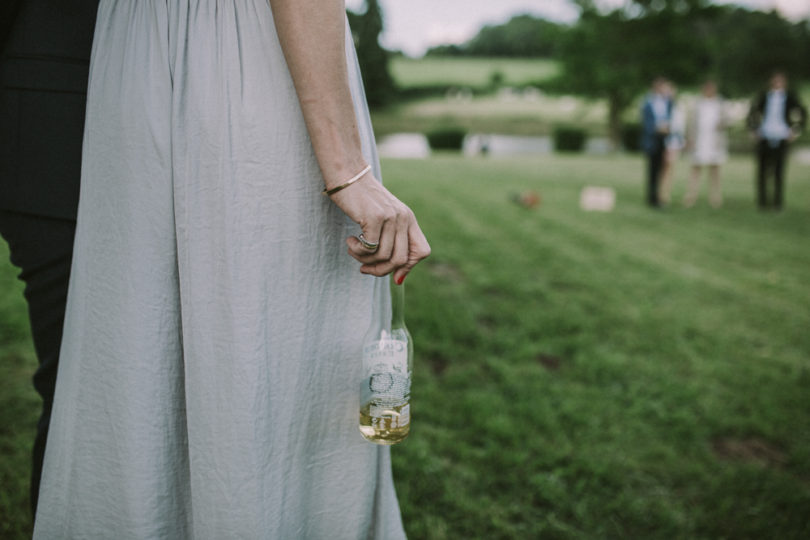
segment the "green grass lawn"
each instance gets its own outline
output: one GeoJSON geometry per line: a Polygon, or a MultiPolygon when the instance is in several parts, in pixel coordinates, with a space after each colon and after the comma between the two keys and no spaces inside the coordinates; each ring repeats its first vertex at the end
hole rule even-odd
{"type": "Polygon", "coordinates": [[[390,67],[391,73],[398,86],[405,89],[442,86],[458,86],[478,89],[487,88],[490,84],[493,74],[500,73],[503,85],[521,86],[549,79],[557,75],[559,70],[558,63],[552,60],[524,58],[430,57],[415,59],[401,56],[391,58],[390,67]]]}
{"type": "MultiPolygon", "coordinates": [[[[386,162],[388,183],[414,208],[432,242],[434,256],[410,278],[408,318],[418,350],[412,438],[394,452],[398,486],[408,530],[414,538],[801,538],[810,535],[810,289],[807,282],[810,193],[808,167],[794,166],[788,192],[789,209],[780,214],[757,212],[753,205],[751,160],[736,160],[726,168],[726,207],[714,212],[705,203],[691,210],[651,211],[641,205],[641,162],[627,157],[588,158],[550,157],[518,160],[461,160],[449,157],[420,162],[386,162]],[[612,186],[618,191],[618,210],[611,214],[583,213],[576,208],[579,190],[585,184],[612,186]],[[534,188],[543,195],[542,207],[532,212],[512,205],[508,194],[534,188]]],[[[686,166],[680,164],[678,196],[682,191],[686,166]]]]}
{"type": "MultiPolygon", "coordinates": [[[[407,279],[407,321],[416,344],[412,436],[393,449],[396,483],[407,531],[411,539],[650,538],[808,538],[810,534],[810,295],[807,279],[810,262],[810,167],[792,163],[784,213],[761,213],[753,205],[752,159],[735,159],[724,169],[726,206],[715,212],[703,200],[692,210],[651,211],[641,204],[642,160],[628,156],[477,159],[441,155],[425,161],[388,160],[382,164],[387,185],[413,207],[432,245],[434,254],[407,279]],[[577,207],[579,192],[583,185],[611,186],[617,190],[617,209],[611,213],[583,213],[577,207]],[[511,203],[509,195],[531,189],[541,193],[543,204],[531,211],[511,203]]],[[[35,364],[27,336],[24,306],[4,250],[0,259],[0,538],[23,538],[28,530],[25,484],[37,405],[28,380],[35,364]]],[[[674,196],[682,195],[686,164],[681,162],[674,196]]]]}

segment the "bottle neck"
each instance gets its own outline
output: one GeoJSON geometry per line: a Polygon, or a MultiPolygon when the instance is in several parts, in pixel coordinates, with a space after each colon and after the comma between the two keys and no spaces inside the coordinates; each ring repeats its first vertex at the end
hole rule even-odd
{"type": "Polygon", "coordinates": [[[405,302],[404,289],[404,285],[396,285],[393,278],[389,278],[391,295],[392,319],[391,323],[393,328],[397,327],[401,327],[405,325],[404,318],[404,307],[405,302]]]}

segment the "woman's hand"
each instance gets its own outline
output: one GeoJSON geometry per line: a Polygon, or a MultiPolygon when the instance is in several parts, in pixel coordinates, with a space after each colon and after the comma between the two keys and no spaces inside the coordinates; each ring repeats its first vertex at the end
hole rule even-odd
{"type": "MultiPolygon", "coordinates": [[[[278,35],[299,100],[312,145],[327,187],[333,187],[362,170],[365,165],[349,83],[345,49],[346,43],[345,3],[341,0],[270,0],[278,35]]],[[[391,274],[399,285],[413,266],[430,253],[430,248],[411,211],[379,183],[370,172],[348,187],[334,193],[331,198],[348,216],[360,225],[365,240],[373,244],[379,242],[375,250],[367,249],[356,236],[348,238],[349,254],[362,263],[361,272],[378,276],[391,274]]]]}
{"type": "Polygon", "coordinates": [[[347,242],[349,254],[361,263],[361,272],[377,276],[383,276],[393,272],[393,278],[397,284],[401,284],[406,276],[415,265],[430,254],[430,247],[416,220],[413,212],[393,195],[369,172],[353,185],[334,194],[329,198],[354,221],[360,225],[364,239],[371,244],[378,243],[376,250],[366,248],[358,238],[354,236],[347,238],[347,242]]]}

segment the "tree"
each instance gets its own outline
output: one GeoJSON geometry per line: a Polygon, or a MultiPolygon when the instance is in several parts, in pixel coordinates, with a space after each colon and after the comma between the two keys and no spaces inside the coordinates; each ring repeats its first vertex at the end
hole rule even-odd
{"type": "Polygon", "coordinates": [[[726,7],[718,10],[712,22],[709,47],[712,69],[720,81],[724,92],[733,95],[746,95],[763,86],[771,72],[776,69],[785,70],[795,81],[810,76],[810,20],[792,24],[775,12],[766,13],[738,8],[726,7]]]}
{"type": "Polygon", "coordinates": [[[596,98],[606,98],[608,105],[608,122],[610,139],[618,146],[620,139],[622,113],[655,76],[664,74],[682,84],[696,83],[711,63],[705,53],[704,38],[695,32],[697,16],[701,11],[701,0],[643,0],[629,3],[622,7],[603,14],[589,1],[578,2],[582,11],[579,22],[566,34],[560,57],[562,71],[560,82],[561,89],[596,98]]]}
{"type": "Polygon", "coordinates": [[[363,79],[367,102],[372,108],[388,104],[395,97],[396,87],[388,69],[389,52],[379,44],[379,36],[383,29],[383,16],[378,0],[366,0],[366,8],[365,13],[359,14],[347,11],[363,79]]]}
{"type": "Polygon", "coordinates": [[[473,38],[461,45],[440,45],[429,50],[427,54],[435,56],[495,56],[518,57],[551,57],[556,53],[561,35],[565,30],[565,26],[525,14],[514,17],[504,24],[484,26],[473,38]]]}
{"type": "Polygon", "coordinates": [[[504,24],[496,26],[485,26],[464,47],[467,53],[472,56],[544,57],[551,57],[556,51],[558,39],[562,31],[561,25],[528,15],[517,15],[504,24]]]}

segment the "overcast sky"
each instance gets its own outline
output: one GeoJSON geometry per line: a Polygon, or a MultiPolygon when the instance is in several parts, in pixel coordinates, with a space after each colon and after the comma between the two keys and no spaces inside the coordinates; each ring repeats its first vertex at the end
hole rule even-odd
{"type": "MultiPolygon", "coordinates": [[[[576,18],[577,12],[567,0],[380,0],[384,11],[386,28],[381,39],[383,45],[390,49],[400,49],[413,56],[421,56],[429,46],[446,43],[460,43],[472,37],[484,24],[501,23],[518,13],[530,13],[556,21],[569,22],[576,18]]],[[[786,16],[795,19],[810,17],[810,0],[738,0],[733,3],[766,10],[777,8],[786,16]]],[[[347,8],[357,11],[363,10],[364,0],[346,0],[347,8]]],[[[601,0],[604,5],[621,4],[623,0],[601,0]]],[[[729,0],[720,0],[716,3],[730,3],[729,0]]]]}

